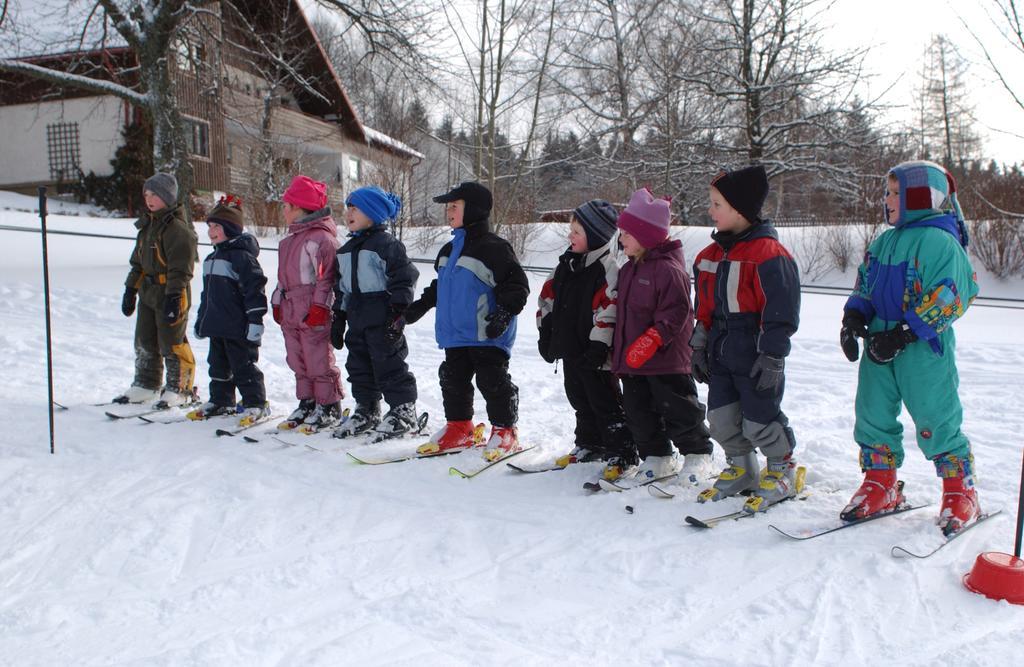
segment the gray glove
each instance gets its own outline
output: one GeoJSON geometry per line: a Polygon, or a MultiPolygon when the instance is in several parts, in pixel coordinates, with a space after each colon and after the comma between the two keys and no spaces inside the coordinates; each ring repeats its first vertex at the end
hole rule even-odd
{"type": "Polygon", "coordinates": [[[760,393],[776,393],[780,388],[784,378],[784,358],[765,353],[761,353],[755,361],[750,372],[750,378],[758,378],[755,390],[760,393]]]}

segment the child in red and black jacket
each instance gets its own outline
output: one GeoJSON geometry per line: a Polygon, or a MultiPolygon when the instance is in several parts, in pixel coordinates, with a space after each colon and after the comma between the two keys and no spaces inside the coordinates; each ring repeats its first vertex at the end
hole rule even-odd
{"type": "Polygon", "coordinates": [[[779,239],[774,227],[759,216],[769,188],[764,167],[754,166],[719,174],[711,183],[709,213],[716,226],[712,242],[695,259],[697,323],[692,340],[694,378],[709,385],[708,402],[711,436],[724,448],[729,464],[712,487],[700,493],[699,501],[716,500],[750,490],[753,494],[743,509],[755,512],[796,493],[795,438],[781,407],[784,390],[784,360],[791,350],[790,340],[799,324],[800,292],[798,267],[779,239]],[[756,449],[767,457],[767,467],[760,473],[756,449]]]}
{"type": "Polygon", "coordinates": [[[592,200],[575,209],[568,237],[570,247],[561,255],[557,266],[543,285],[538,303],[537,323],[539,331],[538,345],[541,356],[550,364],[562,358],[565,393],[576,417],[574,449],[555,461],[563,467],[576,462],[607,461],[615,457],[633,462],[637,460],[636,449],[626,422],[618,380],[610,372],[609,356],[617,310],[616,297],[618,268],[611,245],[611,236],[615,233],[618,211],[605,200],[592,200]]]}

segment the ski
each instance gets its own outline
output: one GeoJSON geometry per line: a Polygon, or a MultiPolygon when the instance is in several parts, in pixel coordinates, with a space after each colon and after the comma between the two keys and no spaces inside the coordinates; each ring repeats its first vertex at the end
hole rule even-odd
{"type": "Polygon", "coordinates": [[[512,470],[519,473],[528,474],[544,473],[545,472],[565,470],[567,466],[550,465],[539,467],[533,467],[521,466],[511,463],[506,463],[507,467],[512,470]]]}
{"type": "Polygon", "coordinates": [[[363,465],[380,465],[403,462],[408,460],[430,458],[461,453],[468,450],[481,448],[484,444],[483,438],[485,426],[482,422],[473,427],[473,446],[450,451],[420,454],[417,448],[380,459],[369,457],[364,458],[349,451],[345,452],[348,457],[356,463],[363,465]]]}
{"type": "MultiPolygon", "coordinates": [[[[151,417],[147,415],[137,415],[137,418],[148,424],[169,424],[191,422],[201,422],[224,417],[229,417],[238,416],[236,411],[231,413],[225,413],[197,419],[192,419],[185,415],[178,416],[168,419],[160,419],[151,417]]],[[[187,406],[179,406],[182,407],[189,407],[187,406]]]]}
{"type": "Polygon", "coordinates": [[[676,478],[677,474],[673,474],[652,479],[633,484],[623,484],[603,479],[599,479],[597,483],[600,488],[606,492],[619,493],[627,491],[636,488],[644,487],[653,484],[676,478]]]}
{"type": "Polygon", "coordinates": [[[432,458],[462,453],[473,448],[468,448],[455,451],[451,451],[429,454],[419,454],[414,452],[408,455],[398,456],[381,460],[375,460],[368,458],[361,458],[350,452],[345,452],[348,457],[357,464],[364,465],[382,465],[402,462],[410,460],[432,458]]]}
{"type": "Polygon", "coordinates": [[[768,527],[774,530],[781,535],[790,539],[800,541],[812,539],[874,521],[876,520],[893,516],[903,513],[920,509],[928,506],[928,503],[920,505],[902,505],[888,512],[879,513],[855,520],[843,522],[842,524],[823,530],[804,535],[797,535],[789,533],[770,523],[768,527]]]}
{"type": "Polygon", "coordinates": [[[495,460],[490,462],[474,471],[468,473],[460,470],[453,466],[449,468],[449,474],[453,476],[458,476],[464,479],[470,479],[491,468],[510,459],[535,448],[535,446],[531,446],[502,456],[495,460]]]}
{"type": "MultiPolygon", "coordinates": [[[[279,417],[277,415],[268,415],[244,426],[237,426],[232,429],[217,429],[215,433],[217,437],[230,436],[236,436],[252,428],[273,420],[279,417]]],[[[248,436],[244,436],[247,441],[258,442],[258,440],[248,436]]]]}
{"type": "Polygon", "coordinates": [[[727,521],[758,516],[777,505],[793,499],[805,500],[810,494],[799,493],[793,496],[789,496],[765,506],[757,512],[750,512],[741,508],[740,510],[730,513],[705,519],[701,519],[688,515],[684,519],[687,524],[694,527],[708,529],[712,528],[719,524],[727,521]]]}
{"type": "Polygon", "coordinates": [[[647,485],[647,490],[651,496],[662,499],[671,499],[675,497],[675,494],[668,491],[656,484],[652,483],[652,484],[647,485]]]}
{"type": "Polygon", "coordinates": [[[987,520],[1002,513],[1002,509],[994,512],[981,514],[978,518],[960,530],[948,536],[937,546],[929,551],[921,553],[917,553],[898,545],[891,548],[890,552],[892,556],[897,558],[910,557],[918,559],[926,559],[932,556],[953,541],[974,527],[987,520]]]}
{"type": "Polygon", "coordinates": [[[64,411],[70,410],[69,409],[69,407],[60,403],[56,401],[52,401],[53,406],[59,410],[64,411]]]}

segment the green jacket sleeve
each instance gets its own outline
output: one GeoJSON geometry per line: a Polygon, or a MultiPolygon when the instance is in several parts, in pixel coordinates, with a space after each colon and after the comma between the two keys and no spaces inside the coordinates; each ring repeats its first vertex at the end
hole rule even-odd
{"type": "Polygon", "coordinates": [[[920,301],[906,309],[906,320],[918,338],[929,343],[935,352],[942,354],[942,347],[939,337],[953,322],[964,314],[979,291],[975,273],[965,250],[950,234],[936,232],[923,238],[917,255],[920,284],[920,301]]]}

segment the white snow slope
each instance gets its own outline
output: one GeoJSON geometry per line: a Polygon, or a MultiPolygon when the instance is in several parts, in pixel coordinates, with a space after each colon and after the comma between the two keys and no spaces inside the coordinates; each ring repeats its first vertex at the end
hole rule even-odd
{"type": "MultiPolygon", "coordinates": [[[[525,477],[497,467],[470,481],[448,476],[448,466],[473,467],[478,453],[380,466],[356,466],[339,453],[347,444],[322,438],[328,452],[214,437],[215,423],[157,425],[107,420],[98,406],[132,381],[132,321],[121,316],[119,306],[130,241],[50,237],[56,399],[72,409],[56,414],[56,456],[48,453],[42,283],[38,233],[0,232],[0,658],[8,665],[549,664],[861,664],[878,661],[926,665],[1016,664],[1024,637],[1024,609],[970,594],[960,582],[981,550],[1011,551],[1024,417],[1018,403],[1024,393],[1024,311],[976,307],[956,326],[966,431],[974,442],[983,508],[1008,510],[926,561],[910,562],[889,555],[892,544],[923,547],[935,542],[940,483],[910,435],[902,474],[910,500],[933,506],[805,543],[787,541],[768,529],[769,522],[795,530],[829,526],[860,480],[852,432],[856,366],[845,361],[836,343],[842,298],[807,294],[788,367],[786,410],[794,426],[812,495],[762,516],[702,531],[684,525],[684,515],[708,516],[735,509],[734,501],[699,507],[690,489],[668,502],[643,493],[587,495],[580,486],[597,473],[592,465],[525,477]]],[[[539,452],[520,457],[522,464],[552,458],[572,445],[573,419],[562,389],[562,376],[538,357],[532,301],[522,317],[510,372],[520,388],[521,439],[539,452]]],[[[432,314],[407,329],[422,407],[436,429],[444,420],[436,373],[442,354],[433,342],[432,314]]],[[[279,331],[269,318],[262,358],[270,399],[279,412],[292,409],[293,387],[279,331]]],[[[52,226],[130,234],[130,222],[52,215],[52,226]]],[[[526,262],[548,265],[561,243],[550,229],[526,262]]],[[[5,209],[0,224],[37,226],[35,214],[5,209]]],[[[193,341],[204,396],[206,341],[193,341]]],[[[260,255],[273,286],[276,252],[260,255]]],[[[687,239],[688,258],[703,239],[687,239]]],[[[422,264],[420,288],[433,276],[422,264]]],[[[530,276],[535,295],[543,276],[530,276]]]]}

